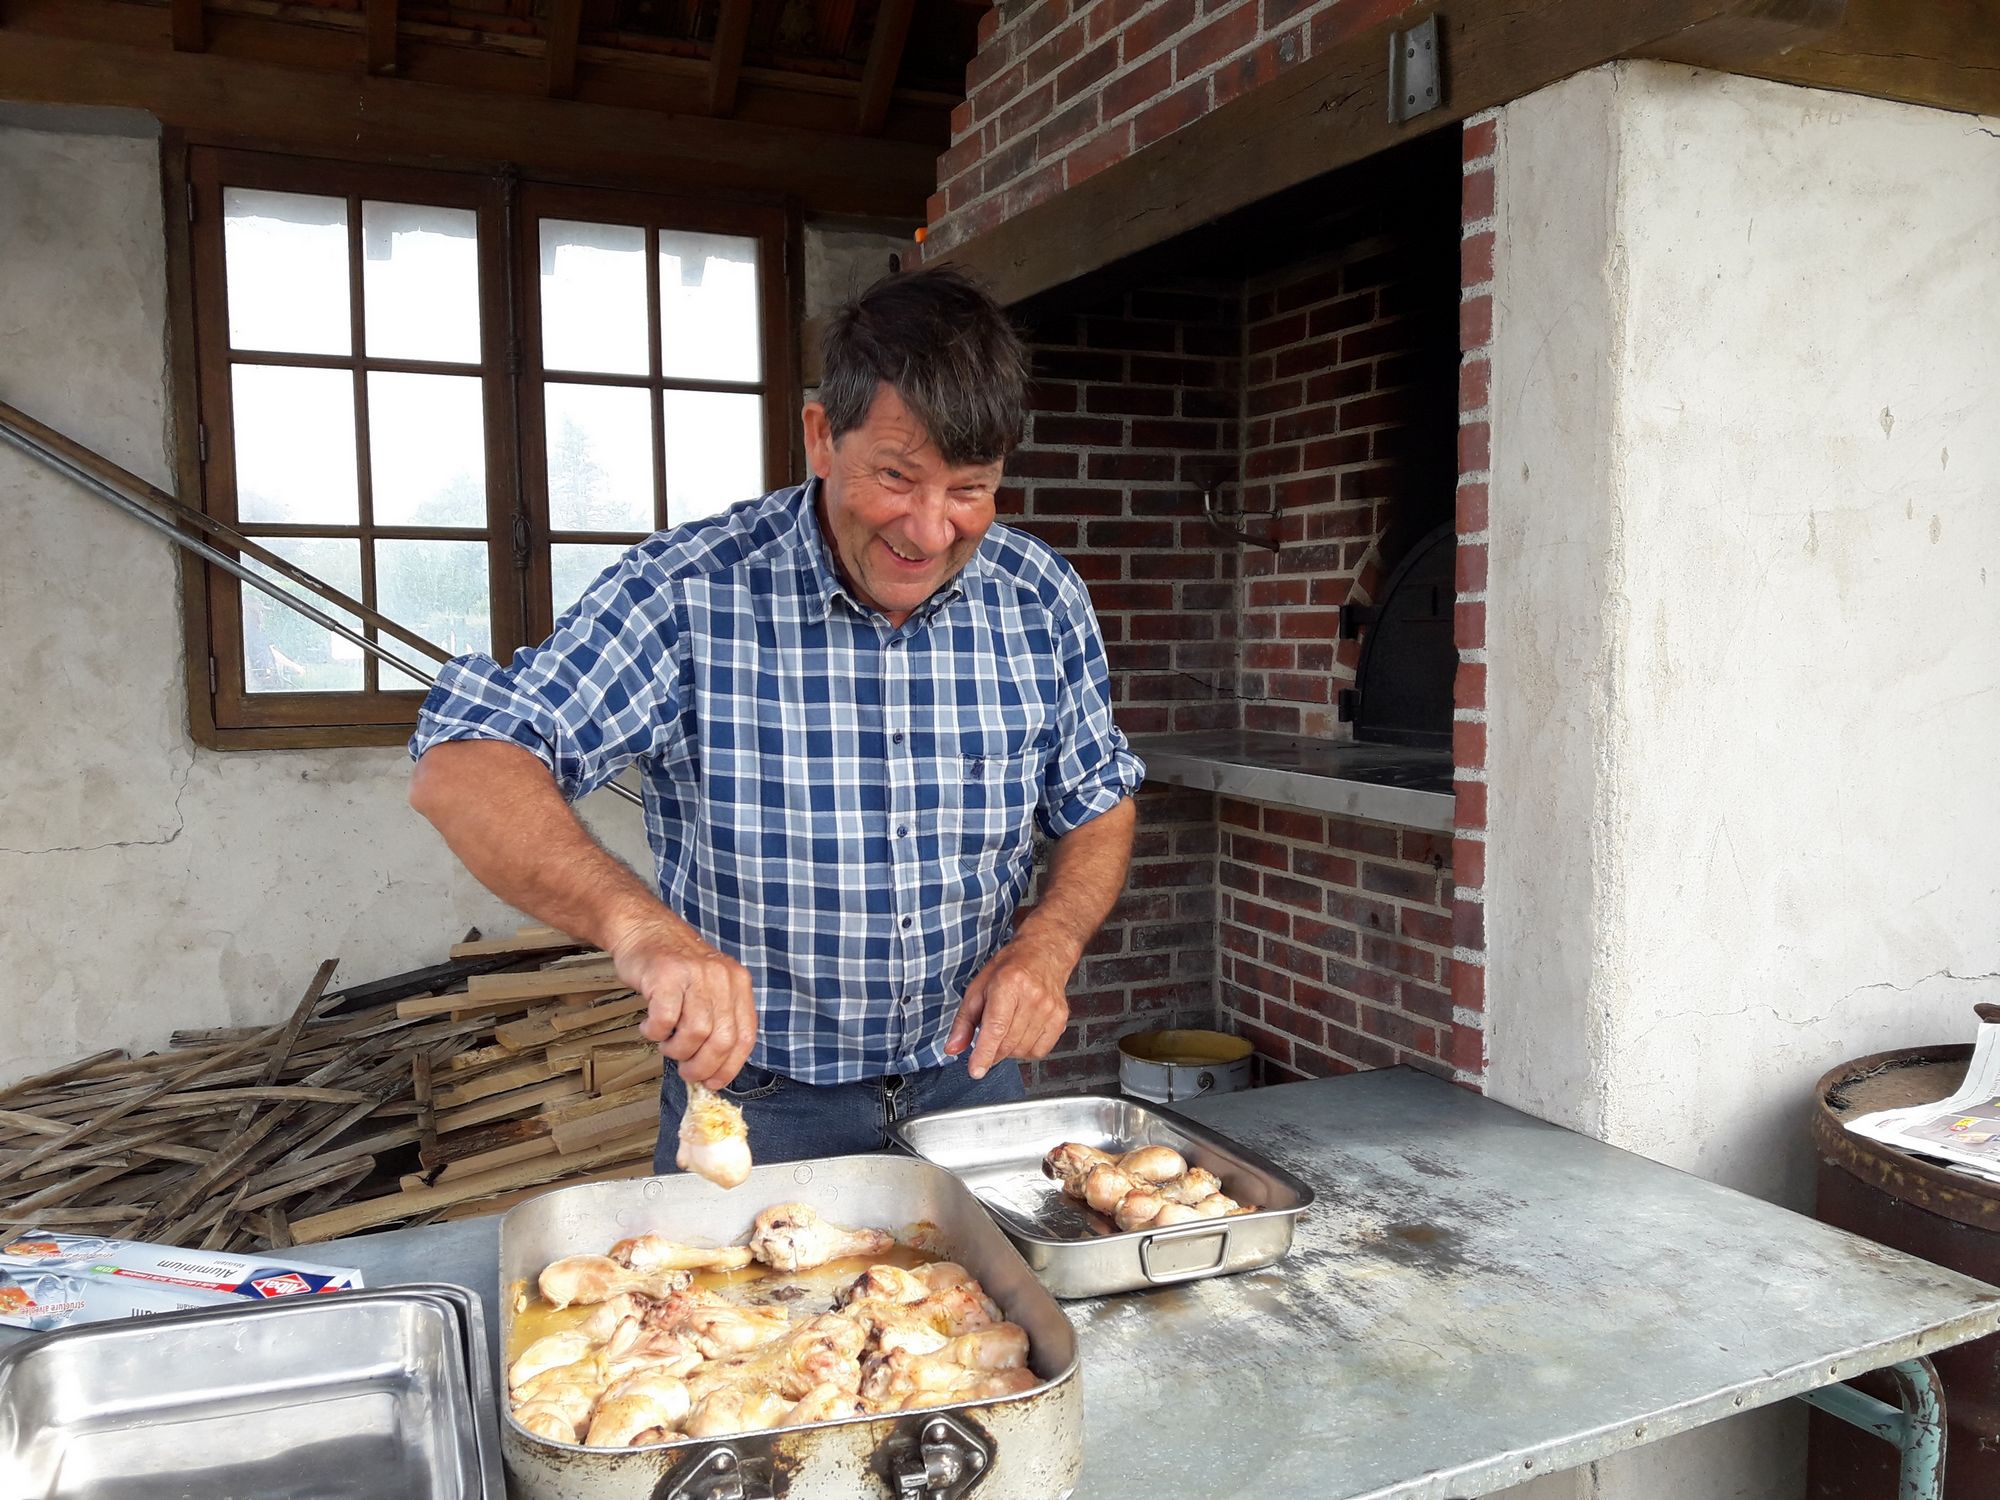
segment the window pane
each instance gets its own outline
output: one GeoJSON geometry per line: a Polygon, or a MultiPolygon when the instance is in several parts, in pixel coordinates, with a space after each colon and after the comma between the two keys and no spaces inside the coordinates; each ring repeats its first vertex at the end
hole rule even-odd
{"type": "Polygon", "coordinates": [[[660,275],[662,370],[666,376],[751,382],[760,379],[757,267],[757,243],[754,239],[662,231],[660,235],[660,275]]]}
{"type": "MultiPolygon", "coordinates": [[[[361,648],[317,625],[248,584],[242,584],[241,601],[245,685],[248,692],[354,692],[364,688],[361,648]]],[[[362,599],[359,542],[351,539],[309,538],[264,538],[263,546],[353,598],[362,599]]],[[[252,570],[358,631],[357,619],[279,577],[247,556],[243,561],[252,570]]]]}
{"type": "Polygon", "coordinates": [[[231,367],[238,519],[244,521],[333,525],[358,524],[353,376],[346,371],[238,364],[231,367]]]}
{"type": "Polygon", "coordinates": [[[545,368],[628,374],[648,374],[648,318],[645,263],[645,233],[642,228],[545,219],[541,224],[540,282],[542,313],[543,360],[545,368]]]}
{"type": "Polygon", "coordinates": [[[592,582],[630,549],[623,546],[599,544],[556,544],[551,546],[551,576],[554,613],[558,617],[578,600],[592,582]]]}
{"type": "Polygon", "coordinates": [[[763,444],[761,402],[758,396],[669,390],[663,393],[664,405],[668,522],[671,527],[715,513],[763,491],[763,444]]]}
{"type": "MultiPolygon", "coordinates": [[[[486,544],[478,541],[382,540],[375,543],[377,609],[401,625],[454,654],[490,649],[490,615],[486,544]]],[[[424,684],[412,676],[383,665],[379,685],[385,690],[423,689],[424,684]]],[[[381,643],[402,660],[412,661],[433,674],[438,665],[391,638],[381,643]]]]}
{"type": "Polygon", "coordinates": [[[370,458],[373,516],[377,524],[484,528],[487,522],[482,381],[477,377],[376,372],[368,374],[370,458]]]}
{"type": "Polygon", "coordinates": [[[472,210],[364,201],[362,233],[364,321],[367,352],[375,357],[477,362],[480,356],[477,216],[472,210]]]}
{"type": "Polygon", "coordinates": [[[328,354],[349,354],[351,341],[346,203],[344,199],[226,187],[223,192],[225,264],[230,343],[233,348],[328,354]]]}
{"type": "Polygon", "coordinates": [[[551,529],[567,531],[653,531],[654,515],[649,395],[642,389],[549,383],[545,388],[546,428],[551,529]]]}

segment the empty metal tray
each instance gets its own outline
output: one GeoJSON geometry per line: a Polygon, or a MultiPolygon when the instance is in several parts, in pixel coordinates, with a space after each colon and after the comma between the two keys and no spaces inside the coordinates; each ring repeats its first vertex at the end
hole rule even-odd
{"type": "Polygon", "coordinates": [[[386,1290],[317,1295],[71,1328],[22,1343],[0,1356],[0,1470],[8,1500],[473,1500],[484,1494],[486,1467],[469,1385],[466,1325],[453,1301],[435,1292],[386,1290]]]}
{"type": "Polygon", "coordinates": [[[904,1148],[960,1177],[998,1221],[1042,1283],[1058,1298],[1090,1297],[1253,1269],[1278,1261],[1290,1248],[1296,1219],[1314,1198],[1308,1186],[1255,1152],[1170,1111],[1116,1095],[1084,1094],[941,1112],[905,1120],[895,1133],[904,1148]],[[1048,1150],[1069,1140],[1120,1153],[1145,1145],[1168,1145],[1219,1177],[1228,1196],[1260,1206],[1257,1212],[1159,1229],[1120,1232],[1081,1202],[1067,1198],[1041,1168],[1048,1150]]]}

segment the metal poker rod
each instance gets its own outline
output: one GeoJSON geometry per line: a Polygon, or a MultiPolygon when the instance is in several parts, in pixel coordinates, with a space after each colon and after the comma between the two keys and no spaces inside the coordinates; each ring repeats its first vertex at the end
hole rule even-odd
{"type": "MultiPolygon", "coordinates": [[[[157,513],[152,504],[129,493],[123,485],[94,470],[22,425],[41,426],[0,402],[0,438],[163,534],[177,545],[197,555],[316,624],[402,672],[432,686],[435,675],[385,649],[380,644],[305,601],[206,542],[186,534],[174,522],[157,513]]],[[[410,646],[445,662],[451,655],[303,571],[269,554],[290,580],[327,598],[376,627],[387,630],[410,646]]],[[[226,534],[254,553],[264,552],[212,518],[200,517],[208,529],[226,534]]],[[[641,796],[614,780],[604,788],[635,805],[644,805],[641,796]]],[[[103,459],[102,465],[144,492],[153,488],[103,459]]],[[[159,499],[177,513],[198,516],[164,494],[159,499]]]]}

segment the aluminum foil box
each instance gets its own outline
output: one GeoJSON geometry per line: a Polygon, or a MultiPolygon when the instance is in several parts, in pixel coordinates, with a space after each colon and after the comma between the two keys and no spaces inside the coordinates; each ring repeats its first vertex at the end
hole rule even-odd
{"type": "Polygon", "coordinates": [[[281,1256],[249,1257],[151,1243],[28,1229],[0,1243],[0,1324],[42,1331],[115,1318],[147,1315],[226,1303],[239,1299],[261,1300],[361,1287],[362,1274],[354,1269],[316,1265],[281,1256]]]}

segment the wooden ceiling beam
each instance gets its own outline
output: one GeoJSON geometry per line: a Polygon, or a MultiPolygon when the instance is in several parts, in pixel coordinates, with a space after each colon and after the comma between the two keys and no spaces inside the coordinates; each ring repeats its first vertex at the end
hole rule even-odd
{"type": "Polygon", "coordinates": [[[571,97],[576,91],[578,52],[583,18],[584,0],[552,0],[546,32],[547,62],[547,94],[556,97],[571,97]]]}
{"type": "Polygon", "coordinates": [[[46,34],[29,24],[46,15],[77,14],[81,0],[9,0],[6,44],[0,47],[0,98],[26,103],[58,103],[143,109],[201,139],[246,146],[398,161],[429,160],[475,165],[510,161],[535,175],[620,182],[666,190],[795,196],[807,212],[918,221],[934,183],[935,147],[924,143],[823,134],[738,120],[724,121],[579,100],[553,100],[526,86],[517,92],[475,89],[355,72],[351,41],[327,32],[334,54],[345,52],[345,69],[279,65],[235,56],[168,51],[160,12],[133,5],[107,6],[93,38],[46,34]]]}
{"type": "Polygon", "coordinates": [[[904,52],[914,11],[915,0],[881,0],[863,76],[857,129],[864,135],[876,135],[882,131],[904,52]]]}
{"type": "MultiPolygon", "coordinates": [[[[1979,114],[2000,113],[2000,0],[1949,0],[1914,6],[1903,0],[1847,0],[1845,11],[1826,30],[1789,47],[1725,64],[1732,70],[1779,81],[1979,114]]],[[[1698,33],[1643,53],[1660,59],[1714,66],[1698,33]]]]}
{"type": "Polygon", "coordinates": [[[171,0],[170,34],[173,47],[179,51],[199,52],[205,50],[207,43],[203,0],[171,0]]]}
{"type": "Polygon", "coordinates": [[[1738,65],[1750,46],[1771,49],[1803,38],[1799,28],[1767,25],[1734,31],[1722,22],[1792,4],[1794,0],[1546,0],[1525,7],[1519,0],[1454,0],[1442,9],[1423,5],[1340,42],[1110,167],[938,255],[979,275],[1003,302],[1011,303],[1083,276],[1261,199],[1611,60],[1672,45],[1677,37],[1699,36],[1738,65]],[[1388,120],[1388,33],[1409,28],[1431,13],[1437,17],[1446,72],[1442,104],[1401,124],[1388,120]]]}
{"type": "Polygon", "coordinates": [[[734,114],[753,8],[753,0],[722,0],[709,65],[708,90],[708,114],[725,119],[734,114]]]}
{"type": "Polygon", "coordinates": [[[376,75],[394,74],[397,69],[398,14],[399,0],[366,0],[365,26],[366,30],[365,51],[367,72],[376,75]]]}

